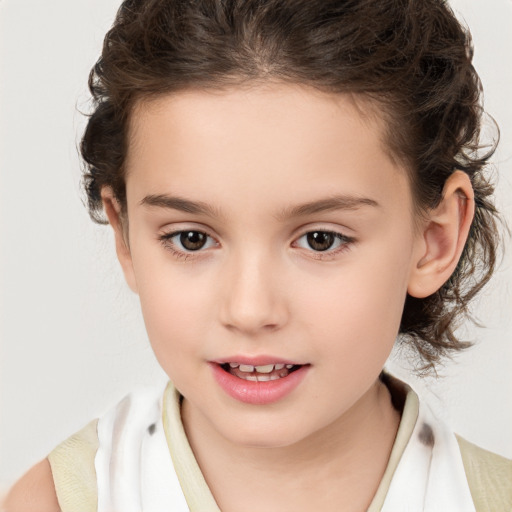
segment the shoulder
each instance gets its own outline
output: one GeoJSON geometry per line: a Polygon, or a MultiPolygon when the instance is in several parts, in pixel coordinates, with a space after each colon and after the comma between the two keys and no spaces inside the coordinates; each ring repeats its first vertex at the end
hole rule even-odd
{"type": "Polygon", "coordinates": [[[97,490],[95,466],[95,458],[98,447],[97,426],[98,420],[93,420],[81,430],[68,438],[60,444],[49,454],[48,459],[53,476],[55,490],[60,504],[63,511],[74,511],[79,510],[84,512],[96,510],[97,502],[97,490]]]}
{"type": "Polygon", "coordinates": [[[498,510],[512,510],[512,460],[506,458],[479,447],[457,435],[457,440],[459,445],[468,482],[477,512],[484,512],[498,510]]]}
{"type": "Polygon", "coordinates": [[[60,512],[60,509],[54,485],[52,472],[48,459],[44,459],[29,470],[12,488],[2,506],[2,510],[6,512],[60,512]]]}

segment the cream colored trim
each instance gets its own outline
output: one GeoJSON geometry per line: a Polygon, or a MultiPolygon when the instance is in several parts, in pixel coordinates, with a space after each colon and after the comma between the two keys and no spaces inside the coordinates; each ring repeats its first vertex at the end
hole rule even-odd
{"type": "Polygon", "coordinates": [[[512,460],[503,457],[483,449],[456,435],[459,445],[466,475],[475,507],[477,512],[512,511],[512,460]]]}
{"type": "Polygon", "coordinates": [[[367,512],[379,512],[382,508],[392,480],[397,467],[411,436],[419,414],[419,399],[417,394],[406,384],[386,374],[385,379],[390,381],[392,385],[387,387],[402,387],[406,393],[405,401],[399,426],[396,437],[387,466],[376,493],[367,512]]]}
{"type": "Polygon", "coordinates": [[[180,394],[170,381],[164,393],[163,408],[163,424],[168,446],[180,484],[191,512],[220,512],[220,511],[198,465],[185,433],[181,419],[180,406],[180,394]]]}
{"type": "Polygon", "coordinates": [[[97,426],[98,420],[94,420],[81,430],[67,439],[55,448],[48,456],[52,472],[58,500],[62,512],[97,512],[97,487],[94,461],[98,446],[97,426]]]}

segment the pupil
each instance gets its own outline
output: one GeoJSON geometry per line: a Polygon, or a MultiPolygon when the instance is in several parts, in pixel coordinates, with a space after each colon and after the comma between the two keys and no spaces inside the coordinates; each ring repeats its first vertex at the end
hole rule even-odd
{"type": "Polygon", "coordinates": [[[203,247],[206,241],[206,236],[202,233],[194,231],[185,232],[181,233],[180,237],[180,241],[183,246],[188,250],[194,251],[199,249],[203,247]]]}
{"type": "Polygon", "coordinates": [[[334,241],[334,234],[327,232],[312,232],[307,234],[307,239],[308,243],[312,249],[319,251],[324,251],[328,249],[333,245],[334,241]]]}

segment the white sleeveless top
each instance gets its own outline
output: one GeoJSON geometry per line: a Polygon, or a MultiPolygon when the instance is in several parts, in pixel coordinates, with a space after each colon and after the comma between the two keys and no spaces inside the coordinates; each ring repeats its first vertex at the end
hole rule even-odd
{"type": "MultiPolygon", "coordinates": [[[[98,512],[219,512],[218,507],[200,471],[185,434],[180,415],[180,395],[170,383],[163,394],[162,390],[142,391],[129,395],[97,422],[97,448],[94,460],[98,512]]],[[[368,512],[475,512],[458,443],[455,436],[442,422],[435,418],[428,406],[420,403],[416,394],[406,385],[393,378],[393,383],[405,389],[406,399],[398,432],[386,471],[368,512]]],[[[57,448],[49,457],[56,484],[57,493],[63,512],[82,510],[76,505],[68,505],[68,497],[62,489],[62,459],[57,448]]]]}

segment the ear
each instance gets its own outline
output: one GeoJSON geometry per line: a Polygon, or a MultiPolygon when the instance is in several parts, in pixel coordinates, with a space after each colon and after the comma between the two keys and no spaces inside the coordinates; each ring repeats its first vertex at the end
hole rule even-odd
{"type": "Polygon", "coordinates": [[[103,187],[101,191],[101,196],[104,209],[110,224],[114,231],[117,256],[123,270],[126,282],[133,292],[138,293],[131,254],[129,246],[127,219],[123,219],[122,210],[121,206],[114,195],[113,190],[109,187],[103,187]]]}
{"type": "Polygon", "coordinates": [[[415,268],[411,272],[408,289],[409,295],[418,298],[424,298],[436,292],[449,278],[456,268],[468,236],[475,210],[473,189],[468,175],[461,171],[455,171],[447,180],[444,187],[442,199],[438,206],[428,212],[428,217],[421,230],[418,256],[415,268]]]}

